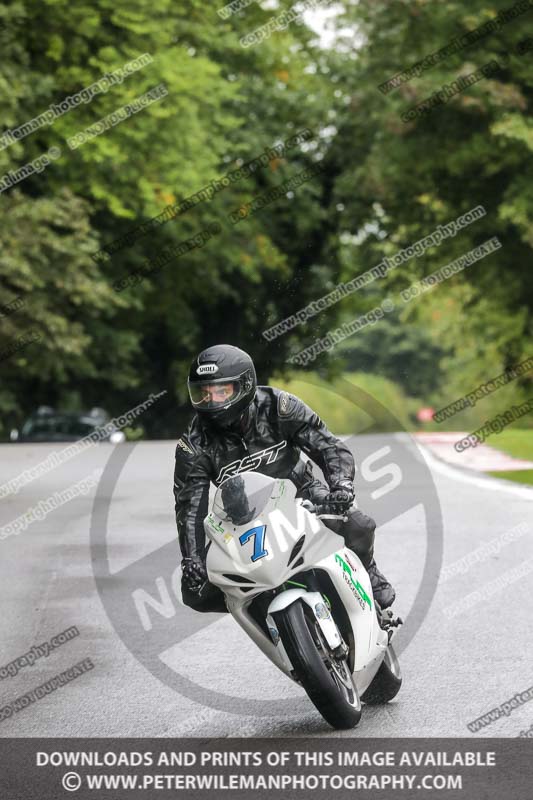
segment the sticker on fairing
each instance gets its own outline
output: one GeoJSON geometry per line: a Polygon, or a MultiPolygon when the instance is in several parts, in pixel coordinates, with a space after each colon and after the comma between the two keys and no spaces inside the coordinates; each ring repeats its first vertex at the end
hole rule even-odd
{"type": "Polygon", "coordinates": [[[348,564],[349,564],[353,571],[356,571],[357,569],[357,568],[351,560],[349,555],[345,550],[346,560],[348,564]]]}
{"type": "Polygon", "coordinates": [[[359,602],[363,610],[366,602],[371,610],[372,606],[370,599],[361,585],[358,581],[354,580],[351,567],[348,564],[342,557],[335,553],[335,559],[343,569],[343,576],[345,580],[350,587],[354,595],[359,602]]]}
{"type": "Polygon", "coordinates": [[[258,525],[248,530],[239,537],[239,541],[242,547],[251,539],[253,539],[253,552],[251,556],[251,561],[255,562],[267,556],[269,553],[264,547],[266,525],[258,525]]]}
{"type": "Polygon", "coordinates": [[[224,527],[221,525],[215,522],[214,518],[210,514],[207,518],[207,522],[209,526],[219,533],[224,533],[224,527]]]}

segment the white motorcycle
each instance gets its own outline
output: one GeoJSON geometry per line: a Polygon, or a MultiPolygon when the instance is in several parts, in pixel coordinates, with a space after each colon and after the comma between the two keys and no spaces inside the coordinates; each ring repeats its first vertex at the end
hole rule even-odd
{"type": "Polygon", "coordinates": [[[228,611],[271,661],[290,678],[302,686],[317,709],[331,726],[339,729],[355,727],[361,718],[361,700],[369,704],[386,703],[399,692],[402,678],[391,640],[401,622],[390,610],[382,611],[374,602],[369,576],[356,555],[346,547],[343,538],[325,526],[321,520],[332,516],[319,513],[321,509],[295,497],[296,489],[289,480],[271,478],[256,472],[245,472],[225,480],[217,489],[210,511],[204,522],[208,540],[207,569],[210,582],[223,591],[228,611]]]}

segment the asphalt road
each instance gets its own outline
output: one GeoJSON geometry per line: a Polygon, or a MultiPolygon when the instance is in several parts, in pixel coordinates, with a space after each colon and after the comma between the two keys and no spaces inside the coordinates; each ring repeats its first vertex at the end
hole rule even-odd
{"type": "MultiPolygon", "coordinates": [[[[360,726],[352,732],[334,732],[325,724],[300,689],[279,673],[228,616],[193,614],[176,600],[178,558],[171,492],[174,448],[173,442],[154,442],[135,445],[96,445],[0,501],[0,525],[6,525],[28,509],[109,464],[95,505],[95,489],[66,503],[23,531],[0,541],[0,676],[3,666],[75,624],[80,635],[0,681],[0,709],[81,660],[91,658],[95,668],[0,721],[0,736],[402,736],[516,736],[533,724],[533,702],[526,702],[473,735],[466,724],[533,685],[531,607],[533,568],[520,578],[511,571],[533,558],[533,491],[442,464],[431,457],[428,463],[406,435],[384,434],[350,438],[359,466],[359,505],[379,522],[376,552],[378,564],[398,589],[397,611],[410,621],[398,643],[405,684],[394,702],[385,707],[364,708],[360,726]],[[441,543],[447,567],[524,522],[530,524],[493,554],[481,551],[466,572],[438,583],[441,543]],[[473,590],[480,594],[465,601],[473,590]]],[[[16,444],[0,446],[0,485],[43,460],[57,446],[16,444]]]]}

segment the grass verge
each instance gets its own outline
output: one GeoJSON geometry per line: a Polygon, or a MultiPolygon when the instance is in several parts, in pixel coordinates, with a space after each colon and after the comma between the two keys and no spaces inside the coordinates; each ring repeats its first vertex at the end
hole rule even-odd
{"type": "MultiPolygon", "coordinates": [[[[487,444],[516,458],[533,461],[533,429],[509,429],[501,432],[488,440],[487,444]]],[[[492,476],[524,484],[533,485],[533,469],[529,470],[489,472],[492,476]]]]}

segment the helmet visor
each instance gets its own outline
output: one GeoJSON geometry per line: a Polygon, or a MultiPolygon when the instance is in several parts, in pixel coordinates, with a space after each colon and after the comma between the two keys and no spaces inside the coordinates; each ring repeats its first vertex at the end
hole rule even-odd
{"type": "Polygon", "coordinates": [[[229,408],[238,402],[246,393],[251,388],[246,378],[246,375],[229,378],[222,378],[217,380],[209,379],[199,382],[188,382],[189,395],[194,408],[200,411],[213,411],[225,408],[229,408]]]}

